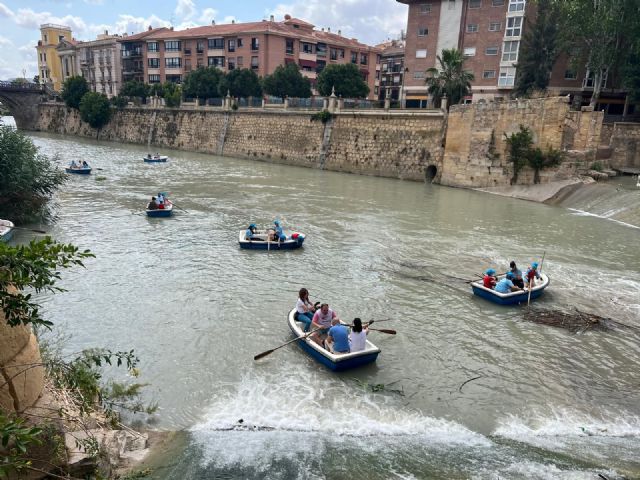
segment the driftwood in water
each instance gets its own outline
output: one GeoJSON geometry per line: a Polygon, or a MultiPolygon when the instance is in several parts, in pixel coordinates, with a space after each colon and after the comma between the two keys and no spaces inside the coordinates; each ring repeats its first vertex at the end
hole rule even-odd
{"type": "Polygon", "coordinates": [[[527,309],[524,313],[524,319],[532,322],[566,329],[574,333],[583,333],[588,330],[610,331],[617,326],[626,326],[607,318],[577,310],[570,312],[556,310],[534,309],[527,309]]]}

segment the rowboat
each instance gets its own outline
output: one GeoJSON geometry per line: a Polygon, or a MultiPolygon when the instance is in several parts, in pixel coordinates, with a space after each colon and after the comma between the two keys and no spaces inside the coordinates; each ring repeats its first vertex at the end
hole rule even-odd
{"type": "Polygon", "coordinates": [[[164,209],[153,209],[155,210],[146,209],[146,215],[149,217],[169,217],[172,215],[173,205],[169,200],[165,199],[164,204],[164,209]]]}
{"type": "MultiPolygon", "coordinates": [[[[478,281],[470,283],[474,294],[492,302],[502,305],[514,305],[522,303],[528,303],[529,299],[529,291],[525,285],[525,289],[526,290],[506,293],[501,293],[485,287],[482,280],[478,280],[478,281]]],[[[535,284],[531,291],[530,299],[533,300],[541,296],[549,284],[550,281],[548,275],[540,273],[541,279],[537,279],[535,284]]]]}
{"type": "Polygon", "coordinates": [[[295,315],[296,309],[294,308],[288,313],[288,325],[294,335],[299,338],[298,343],[302,349],[306,351],[314,359],[326,367],[334,371],[343,371],[375,362],[381,350],[368,340],[366,342],[366,347],[363,351],[348,353],[333,353],[325,349],[310,338],[304,331],[304,324],[295,320],[295,315]]]}
{"type": "Polygon", "coordinates": [[[82,174],[87,175],[91,173],[92,169],[89,165],[88,167],[66,167],[65,169],[66,173],[75,174],[82,174]]]}
{"type": "Polygon", "coordinates": [[[12,238],[15,226],[12,222],[8,220],[4,220],[0,219],[0,242],[8,242],[12,238]]]}
{"type": "Polygon", "coordinates": [[[287,238],[285,241],[268,241],[268,233],[265,231],[260,231],[253,239],[249,240],[246,237],[246,230],[242,230],[239,234],[239,243],[241,248],[245,249],[268,250],[293,250],[302,247],[305,238],[304,234],[297,232],[284,232],[287,238]]]}
{"type": "Polygon", "coordinates": [[[148,157],[143,157],[144,162],[151,163],[163,163],[167,161],[168,160],[168,156],[156,155],[151,156],[151,155],[146,156],[148,157]]]}

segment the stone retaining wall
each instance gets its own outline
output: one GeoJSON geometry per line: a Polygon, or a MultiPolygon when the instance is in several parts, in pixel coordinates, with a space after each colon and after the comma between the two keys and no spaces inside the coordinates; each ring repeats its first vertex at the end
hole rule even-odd
{"type": "Polygon", "coordinates": [[[629,168],[640,169],[640,124],[636,123],[615,123],[613,129],[610,142],[611,153],[611,157],[609,161],[610,165],[614,168],[629,168]]]}

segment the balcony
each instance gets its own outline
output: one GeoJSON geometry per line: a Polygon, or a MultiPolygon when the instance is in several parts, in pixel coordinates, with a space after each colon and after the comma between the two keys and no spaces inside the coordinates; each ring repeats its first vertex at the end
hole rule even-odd
{"type": "Polygon", "coordinates": [[[316,79],[317,77],[317,73],[314,71],[312,71],[302,70],[301,73],[305,78],[312,79],[316,79]]]}
{"type": "Polygon", "coordinates": [[[317,55],[315,54],[303,52],[301,51],[299,54],[299,59],[302,60],[316,61],[317,59],[317,55]]]}

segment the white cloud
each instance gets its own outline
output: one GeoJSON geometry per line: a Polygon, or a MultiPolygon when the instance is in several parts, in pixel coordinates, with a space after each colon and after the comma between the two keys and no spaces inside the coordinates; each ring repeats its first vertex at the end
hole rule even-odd
{"type": "Polygon", "coordinates": [[[394,1],[388,0],[345,0],[330,2],[323,0],[294,0],[293,2],[279,4],[269,13],[275,15],[277,20],[281,20],[285,13],[312,23],[318,28],[330,27],[333,33],[342,30],[342,35],[356,38],[363,43],[376,44],[389,38],[395,38],[399,35],[401,30],[405,30],[407,21],[407,7],[394,1]]]}
{"type": "Polygon", "coordinates": [[[214,20],[216,16],[218,13],[218,11],[212,8],[206,8],[202,11],[201,15],[198,20],[203,24],[206,25],[210,24],[212,20],[214,20]]]}
{"type": "Polygon", "coordinates": [[[29,29],[39,29],[40,25],[44,23],[54,23],[69,26],[74,32],[86,32],[86,24],[82,18],[71,15],[67,15],[63,17],[56,16],[49,12],[36,12],[29,8],[21,8],[14,12],[5,5],[0,2],[0,15],[9,19],[18,26],[29,29]]]}
{"type": "Polygon", "coordinates": [[[126,34],[138,33],[147,30],[150,25],[154,28],[171,26],[170,22],[162,19],[153,14],[148,17],[137,17],[126,14],[120,14],[117,21],[113,24],[94,24],[90,25],[89,30],[94,34],[104,33],[102,32],[107,29],[110,33],[117,34],[128,33],[126,34]]]}
{"type": "Polygon", "coordinates": [[[13,46],[13,42],[9,39],[5,37],[1,36],[0,37],[0,47],[7,46],[13,46]]]}
{"type": "Polygon", "coordinates": [[[13,13],[7,6],[2,3],[0,3],[0,17],[4,17],[11,18],[13,17],[13,13]]]}
{"type": "Polygon", "coordinates": [[[177,3],[174,12],[179,18],[187,20],[191,19],[196,13],[196,8],[195,4],[193,0],[177,0],[177,3]]]}

